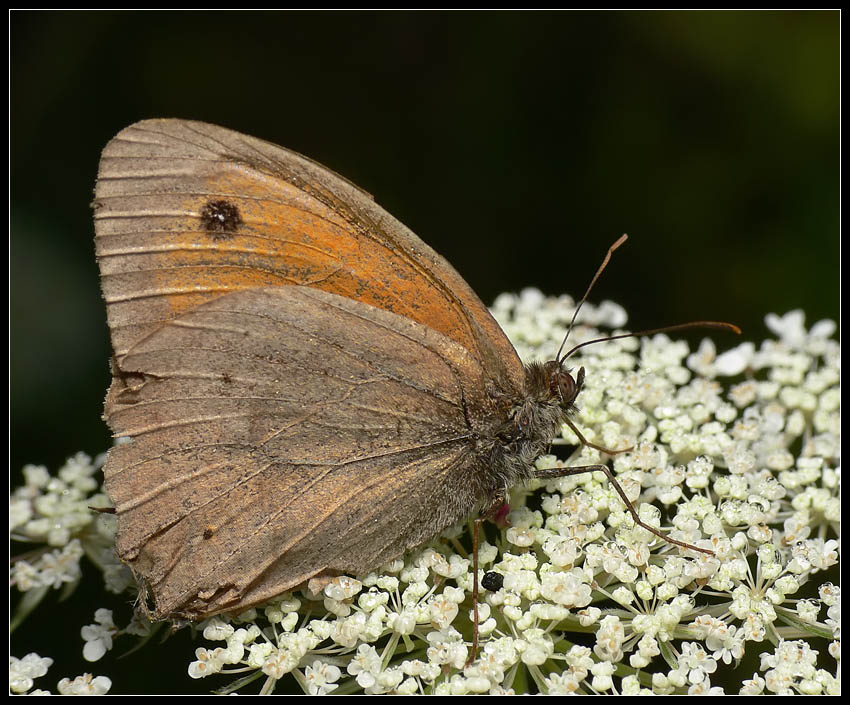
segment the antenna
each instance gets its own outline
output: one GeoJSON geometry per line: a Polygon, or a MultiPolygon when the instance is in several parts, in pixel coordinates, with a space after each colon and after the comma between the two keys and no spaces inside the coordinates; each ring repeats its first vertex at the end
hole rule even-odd
{"type": "Polygon", "coordinates": [[[725,330],[739,335],[743,332],[737,325],[725,322],[709,321],[695,321],[657,328],[605,337],[583,342],[575,346],[571,349],[561,358],[558,361],[562,363],[575,352],[582,347],[596,343],[632,337],[638,337],[656,334],[657,333],[691,329],[696,328],[711,328],[725,330]]]}
{"type": "Polygon", "coordinates": [[[585,346],[600,342],[610,341],[630,337],[637,337],[656,334],[657,333],[696,328],[712,328],[730,331],[736,334],[740,335],[742,331],[739,327],[731,323],[711,321],[698,321],[672,325],[658,328],[606,337],[583,342],[573,347],[561,358],[561,354],[576,320],[579,311],[587,299],[593,287],[610,260],[613,252],[618,248],[628,239],[628,235],[624,234],[614,243],[610,246],[601,264],[575,310],[567,331],[556,356],[559,365],[579,349],[585,346]]]}
{"type": "Polygon", "coordinates": [[[579,302],[576,308],[566,334],[556,356],[556,361],[562,362],[560,355],[576,320],[578,313],[597,280],[606,267],[614,251],[624,243],[628,238],[628,234],[623,234],[615,243],[610,246],[601,264],[586,290],[584,295],[579,302]]]}

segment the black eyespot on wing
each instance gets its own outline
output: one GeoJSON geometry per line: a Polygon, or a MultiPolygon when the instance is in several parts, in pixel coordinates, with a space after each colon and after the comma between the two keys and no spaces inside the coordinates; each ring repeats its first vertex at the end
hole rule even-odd
{"type": "Polygon", "coordinates": [[[210,234],[213,239],[217,240],[226,239],[236,232],[244,223],[238,208],[234,203],[226,200],[213,200],[207,202],[201,210],[201,218],[202,228],[210,234]]]}

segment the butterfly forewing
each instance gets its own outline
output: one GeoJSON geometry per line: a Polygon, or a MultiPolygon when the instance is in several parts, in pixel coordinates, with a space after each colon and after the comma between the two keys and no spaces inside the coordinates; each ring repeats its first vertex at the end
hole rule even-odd
{"type": "Polygon", "coordinates": [[[95,199],[96,244],[114,349],[120,359],[138,340],[180,314],[229,291],[300,283],[392,311],[443,333],[483,359],[491,376],[505,386],[519,388],[522,380],[522,367],[511,345],[480,300],[450,264],[376,204],[367,194],[318,164],[275,145],[216,126],[181,120],[147,120],[126,128],[105,147],[100,166],[95,199]]]}

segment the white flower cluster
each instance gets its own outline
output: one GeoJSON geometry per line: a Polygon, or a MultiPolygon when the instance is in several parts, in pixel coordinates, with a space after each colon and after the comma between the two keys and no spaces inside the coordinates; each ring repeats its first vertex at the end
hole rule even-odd
{"type": "MultiPolygon", "coordinates": [[[[112,592],[121,592],[130,584],[129,571],[120,564],[114,550],[114,518],[108,515],[95,515],[90,506],[108,507],[109,503],[96,476],[103,462],[103,456],[93,461],[85,452],[72,456],[54,477],[42,466],[29,465],[23,468],[24,484],[10,493],[10,541],[35,545],[23,556],[11,558],[10,584],[25,594],[9,625],[13,631],[38,604],[49,589],[73,588],[82,576],[81,559],[86,554],[102,568],[112,592]]],[[[10,655],[10,690],[15,693],[46,694],[44,690],[31,690],[34,678],[45,675],[53,659],[32,653],[20,660],[10,655]]],[[[112,645],[111,637],[116,631],[110,610],[97,610],[96,624],[82,628],[84,659],[91,661],[99,659],[112,645]]],[[[62,678],[56,686],[60,694],[105,694],[112,686],[108,677],[85,674],[74,679],[62,678]]]]}
{"type": "MultiPolygon", "coordinates": [[[[41,657],[36,653],[31,653],[20,659],[10,655],[9,676],[10,693],[21,694],[30,692],[34,684],[34,679],[44,676],[53,662],[51,658],[41,657]]],[[[38,690],[38,694],[46,692],[38,690]]]]}
{"type": "MultiPolygon", "coordinates": [[[[49,691],[38,689],[32,690],[34,684],[33,680],[45,675],[54,661],[47,657],[42,657],[35,653],[29,653],[22,660],[10,655],[9,678],[10,692],[17,694],[40,695],[50,695],[49,691]]],[[[106,694],[110,689],[112,684],[110,678],[103,676],[95,676],[87,673],[73,679],[63,678],[57,683],[57,693],[65,695],[99,695],[106,694]]]]}
{"type": "Polygon", "coordinates": [[[72,536],[90,523],[92,514],[87,504],[100,489],[98,480],[94,476],[100,465],[92,462],[91,458],[83,453],[79,453],[69,459],[54,478],[44,466],[26,465],[23,470],[25,484],[15,489],[10,496],[10,531],[13,539],[35,541],[58,547],[67,545],[72,536]]]}
{"type": "Polygon", "coordinates": [[[109,588],[114,592],[121,592],[133,582],[130,573],[120,562],[114,550],[114,517],[107,514],[97,515],[90,507],[109,507],[109,500],[103,492],[97,477],[105,455],[94,460],[81,452],[68,459],[55,477],[43,466],[29,465],[23,468],[24,484],[10,493],[9,509],[10,523],[10,539],[14,542],[40,545],[21,557],[12,558],[9,582],[23,592],[49,589],[76,583],[81,576],[80,561],[85,553],[105,571],[109,588]]]}
{"type": "MultiPolygon", "coordinates": [[[[840,692],[840,590],[828,580],[837,571],[840,549],[840,355],[831,322],[820,322],[807,332],[799,312],[766,321],[778,339],[743,345],[718,355],[712,342],[703,342],[697,352],[666,336],[602,342],[582,348],[569,362],[587,371],[573,420],[589,442],[608,448],[630,450],[609,455],[582,445],[568,426],[552,445],[574,450],[537,459],[538,469],[607,463],[644,523],[679,541],[712,551],[714,556],[669,544],[637,524],[604,473],[596,471],[513,488],[506,526],[479,545],[479,581],[487,571],[501,575],[501,587],[480,593],[478,611],[479,650],[471,663],[473,562],[460,526],[368,576],[335,578],[315,594],[307,588],[232,618],[214,617],[199,626],[209,644],[198,647],[187,671],[192,678],[231,676],[224,693],[261,679],[263,693],[271,693],[283,678],[308,693],[423,693],[678,694],[769,693],[834,694],[840,692]],[[743,655],[757,656],[758,672],[738,673],[743,655]]],[[[575,307],[570,298],[549,299],[534,291],[498,299],[493,312],[524,359],[554,357],[575,307]]],[[[621,306],[584,306],[570,344],[605,336],[595,327],[622,328],[627,318],[621,306]]],[[[83,634],[90,656],[105,652],[117,631],[109,615],[100,612],[83,634]]]]}

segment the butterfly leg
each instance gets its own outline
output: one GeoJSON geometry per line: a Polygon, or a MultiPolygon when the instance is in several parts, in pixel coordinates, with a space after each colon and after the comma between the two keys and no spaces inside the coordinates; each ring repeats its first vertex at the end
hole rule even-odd
{"type": "Polygon", "coordinates": [[[636,524],[667,542],[687,549],[714,556],[714,552],[708,549],[701,548],[669,537],[665,533],[641,520],[637,511],[613,473],[607,465],[603,464],[580,466],[565,468],[555,468],[535,471],[533,477],[537,479],[551,479],[599,471],[603,472],[620,497],[636,524]]]}
{"type": "Polygon", "coordinates": [[[472,596],[473,604],[473,641],[470,654],[465,664],[465,668],[473,663],[477,655],[479,640],[479,612],[478,608],[479,592],[479,558],[478,553],[480,530],[481,524],[490,519],[502,517],[503,507],[507,506],[505,502],[505,492],[501,491],[495,498],[487,510],[473,521],[473,592],[472,596]]]}
{"type": "Polygon", "coordinates": [[[577,436],[581,445],[589,447],[610,455],[614,455],[626,452],[632,451],[635,446],[631,446],[621,449],[611,449],[595,444],[587,440],[572,421],[571,419],[567,418],[566,423],[577,436]]]}

